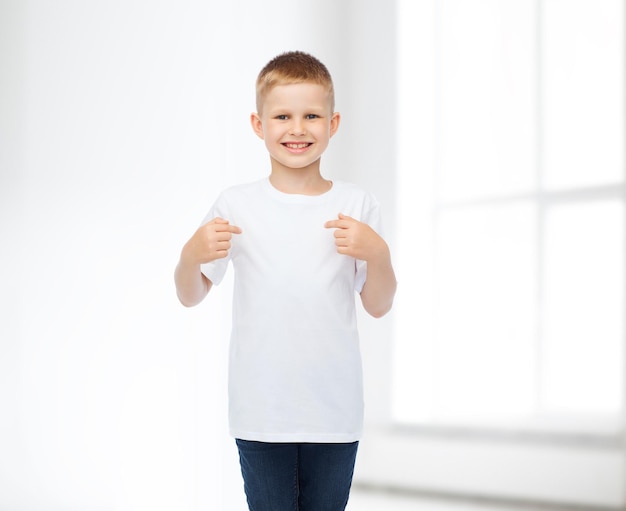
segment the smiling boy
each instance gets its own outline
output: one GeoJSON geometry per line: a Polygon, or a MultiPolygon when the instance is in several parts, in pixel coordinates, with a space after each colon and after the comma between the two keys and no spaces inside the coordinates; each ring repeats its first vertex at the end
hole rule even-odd
{"type": "Polygon", "coordinates": [[[358,292],[365,310],[375,318],[384,315],[392,306],[396,283],[388,245],[377,232],[380,226],[379,207],[375,197],[353,185],[324,179],[320,171],[321,157],[340,124],[340,114],[334,111],[334,85],[325,65],[304,52],[289,52],[272,59],[257,78],[257,112],[251,115],[252,130],[264,141],[271,160],[270,176],[255,182],[234,186],[222,192],[197,231],[184,246],[175,274],[178,297],[188,307],[201,302],[213,286],[220,283],[230,262],[234,268],[233,318],[229,362],[229,409],[230,431],[237,443],[247,499],[250,511],[340,511],[347,505],[363,418],[363,390],[354,294],[358,292]]]}

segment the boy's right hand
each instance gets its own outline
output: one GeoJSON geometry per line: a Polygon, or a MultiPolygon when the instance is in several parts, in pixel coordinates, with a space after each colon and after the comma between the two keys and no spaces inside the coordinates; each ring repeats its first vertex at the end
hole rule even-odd
{"type": "Polygon", "coordinates": [[[230,224],[228,220],[217,217],[199,228],[184,246],[181,258],[190,264],[201,264],[210,262],[214,260],[226,257],[231,247],[231,239],[233,234],[241,234],[241,228],[230,224]]]}

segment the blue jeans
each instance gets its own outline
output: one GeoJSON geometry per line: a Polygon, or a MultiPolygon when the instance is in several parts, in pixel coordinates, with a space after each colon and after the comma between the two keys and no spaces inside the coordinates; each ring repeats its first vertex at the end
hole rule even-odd
{"type": "Polygon", "coordinates": [[[244,483],[244,487],[250,511],[344,511],[348,501],[358,446],[358,442],[350,443],[267,443],[236,439],[244,483]]]}

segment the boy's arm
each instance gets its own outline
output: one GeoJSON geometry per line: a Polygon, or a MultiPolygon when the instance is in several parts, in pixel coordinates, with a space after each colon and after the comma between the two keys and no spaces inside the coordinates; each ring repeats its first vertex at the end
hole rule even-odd
{"type": "Polygon", "coordinates": [[[391,309],[396,290],[397,283],[392,265],[388,247],[382,238],[380,238],[386,250],[381,252],[379,256],[367,260],[367,275],[365,283],[360,294],[363,306],[368,313],[374,317],[378,318],[383,316],[391,309]]]}
{"type": "Polygon", "coordinates": [[[325,227],[336,229],[334,235],[338,253],[354,257],[367,262],[367,274],[366,281],[360,295],[365,310],[374,317],[378,318],[383,316],[391,309],[396,290],[397,284],[388,246],[382,237],[377,234],[370,226],[351,217],[340,214],[338,219],[326,222],[325,227]]]}
{"type": "Polygon", "coordinates": [[[199,264],[190,264],[183,262],[182,255],[175,271],[175,282],[178,299],[184,306],[189,307],[195,306],[205,298],[212,286],[212,282],[205,276],[201,272],[199,264]]]}
{"type": "Polygon", "coordinates": [[[236,226],[230,225],[228,221],[220,218],[215,218],[199,228],[184,246],[174,276],[177,294],[180,301],[184,306],[190,307],[198,304],[205,298],[212,286],[212,282],[201,273],[201,264],[226,257],[231,246],[232,234],[241,234],[241,229],[236,226]]]}

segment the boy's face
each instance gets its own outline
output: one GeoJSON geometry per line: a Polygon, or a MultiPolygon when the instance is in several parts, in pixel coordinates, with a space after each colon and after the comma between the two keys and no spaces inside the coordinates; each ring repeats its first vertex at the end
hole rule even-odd
{"type": "Polygon", "coordinates": [[[257,135],[264,140],[271,157],[273,169],[278,165],[292,169],[304,169],[313,165],[319,167],[319,160],[328,145],[330,139],[338,129],[340,117],[338,113],[332,112],[328,91],[322,85],[311,83],[298,83],[276,86],[267,93],[262,104],[262,111],[251,116],[252,127],[257,135]]]}

